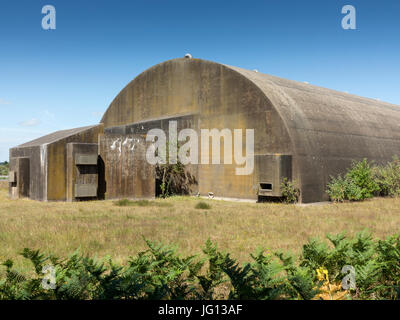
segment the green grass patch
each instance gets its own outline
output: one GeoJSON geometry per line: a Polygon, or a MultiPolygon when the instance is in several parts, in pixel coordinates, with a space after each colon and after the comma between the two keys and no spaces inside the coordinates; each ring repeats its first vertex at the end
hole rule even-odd
{"type": "Polygon", "coordinates": [[[153,206],[158,207],[170,207],[174,206],[170,203],[164,202],[160,202],[145,200],[136,200],[122,199],[117,201],[116,201],[113,203],[117,206],[125,207],[126,206],[132,206],[149,207],[153,206]]]}
{"type": "Polygon", "coordinates": [[[202,202],[198,202],[195,207],[197,209],[204,209],[206,210],[211,209],[211,205],[208,204],[208,203],[201,201],[202,202]]]}

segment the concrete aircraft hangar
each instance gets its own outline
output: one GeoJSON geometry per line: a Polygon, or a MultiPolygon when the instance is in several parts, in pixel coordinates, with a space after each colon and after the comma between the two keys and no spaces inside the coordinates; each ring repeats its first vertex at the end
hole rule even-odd
{"type": "MultiPolygon", "coordinates": [[[[168,133],[171,121],[176,122],[177,130],[192,129],[200,134],[201,129],[254,130],[254,167],[250,175],[236,175],[237,163],[225,164],[201,163],[187,165],[198,182],[192,189],[193,194],[207,195],[210,191],[217,197],[251,199],[281,197],[280,182],[285,178],[296,180],[301,192],[301,201],[305,203],[327,200],[326,187],[330,176],[345,172],[353,160],[369,159],[381,164],[392,160],[393,155],[400,155],[400,107],[395,105],[239,68],[203,60],[186,57],[170,60],[153,66],[136,77],[117,95],[105,112],[99,124],[81,128],[59,131],[10,149],[10,196],[14,198],[25,197],[45,201],[73,201],[91,199],[152,198],[156,195],[155,168],[146,159],[146,152],[153,142],[145,138],[150,129],[159,128],[168,133]]],[[[221,155],[226,148],[223,141],[220,145],[221,155]]],[[[243,151],[247,140],[243,137],[243,151]]]]}

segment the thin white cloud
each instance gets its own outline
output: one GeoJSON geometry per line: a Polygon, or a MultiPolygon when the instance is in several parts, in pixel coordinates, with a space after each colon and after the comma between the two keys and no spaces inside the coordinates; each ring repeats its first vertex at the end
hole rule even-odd
{"type": "Polygon", "coordinates": [[[44,118],[46,119],[50,119],[51,120],[55,119],[55,114],[50,112],[49,110],[44,110],[42,113],[44,118]]]}
{"type": "Polygon", "coordinates": [[[5,100],[0,98],[0,105],[10,105],[11,103],[5,100]]]}
{"type": "Polygon", "coordinates": [[[40,120],[35,118],[32,118],[32,119],[20,122],[19,125],[25,127],[31,127],[36,126],[40,124],[40,120]]]}

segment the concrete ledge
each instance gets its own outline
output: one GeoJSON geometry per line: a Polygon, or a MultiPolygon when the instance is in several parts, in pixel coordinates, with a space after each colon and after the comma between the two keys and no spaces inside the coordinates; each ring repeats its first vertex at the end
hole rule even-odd
{"type": "Polygon", "coordinates": [[[332,202],[326,201],[322,202],[318,202],[308,203],[299,203],[295,205],[302,207],[313,206],[319,206],[328,205],[332,204],[332,202]]]}
{"type": "MultiPolygon", "coordinates": [[[[224,197],[218,197],[210,198],[207,196],[199,196],[198,198],[206,199],[211,200],[218,200],[223,201],[236,202],[253,203],[257,203],[257,200],[249,199],[234,198],[224,197]]],[[[194,197],[196,197],[195,195],[194,197]]]]}

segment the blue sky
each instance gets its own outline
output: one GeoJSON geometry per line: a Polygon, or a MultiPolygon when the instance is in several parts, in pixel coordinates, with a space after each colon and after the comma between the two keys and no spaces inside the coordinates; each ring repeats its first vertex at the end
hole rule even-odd
{"type": "Polygon", "coordinates": [[[309,83],[393,103],[400,104],[400,1],[336,0],[192,1],[154,0],[132,1],[14,0],[0,0],[0,161],[7,160],[9,148],[54,131],[97,123],[112,100],[125,85],[141,72],[159,62],[183,56],[189,51],[194,57],[210,60],[309,83]],[[349,4],[357,9],[357,30],[345,30],[341,28],[342,7],[349,4]],[[56,7],[56,30],[42,30],[42,7],[48,4],[56,7]]]}

